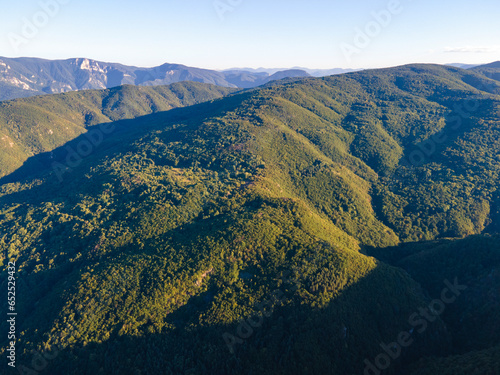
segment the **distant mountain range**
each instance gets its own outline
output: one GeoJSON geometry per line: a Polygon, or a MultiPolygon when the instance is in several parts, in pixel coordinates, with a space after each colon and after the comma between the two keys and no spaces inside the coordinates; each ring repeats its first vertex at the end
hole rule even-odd
{"type": "Polygon", "coordinates": [[[243,88],[250,88],[262,85],[274,80],[292,77],[306,77],[311,75],[305,71],[298,69],[271,72],[254,72],[242,70],[218,71],[195,68],[177,64],[164,64],[160,66],[149,68],[122,65],[117,63],[108,63],[85,58],[76,58],[64,60],[48,60],[36,58],[10,58],[0,57],[0,100],[6,100],[37,95],[60,93],[88,89],[106,89],[126,84],[146,86],[166,85],[183,81],[190,81],[213,84],[224,87],[243,88]]]}
{"type": "MultiPolygon", "coordinates": [[[[286,78],[321,77],[352,72],[361,70],[336,68],[332,69],[312,69],[301,67],[295,67],[291,69],[281,68],[234,68],[220,71],[190,67],[184,65],[167,63],[156,67],[149,68],[123,65],[118,63],[110,63],[84,58],[74,58],[63,60],[51,60],[25,57],[17,58],[0,57],[0,101],[32,96],[90,89],[105,89],[127,84],[139,86],[152,86],[167,85],[178,82],[187,81],[212,84],[224,87],[239,88],[253,88],[277,80],[286,78]]],[[[474,69],[482,66],[455,63],[448,65],[465,69],[474,69]]],[[[491,72],[487,72],[490,78],[496,76],[491,72]]]]}
{"type": "Polygon", "coordinates": [[[301,70],[306,72],[310,75],[314,77],[320,77],[346,73],[363,70],[364,69],[344,69],[340,68],[328,69],[312,69],[301,67],[294,67],[290,69],[278,68],[256,68],[258,69],[250,68],[235,68],[224,70],[222,72],[235,71],[244,71],[252,73],[267,73],[271,75],[281,71],[297,70],[301,70]]]}

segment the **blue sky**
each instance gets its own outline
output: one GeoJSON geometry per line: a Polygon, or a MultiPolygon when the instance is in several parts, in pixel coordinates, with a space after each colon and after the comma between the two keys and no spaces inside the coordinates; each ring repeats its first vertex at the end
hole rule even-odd
{"type": "Polygon", "coordinates": [[[86,57],[104,61],[140,66],[153,66],[168,62],[214,69],[237,67],[286,67],[301,66],[312,68],[372,68],[398,65],[415,62],[442,63],[458,62],[476,64],[500,60],[500,2],[496,0],[353,0],[144,0],[140,1],[122,0],[24,0],[17,2],[4,2],[0,16],[0,55],[11,57],[29,56],[53,59],[76,57],[86,57]]]}

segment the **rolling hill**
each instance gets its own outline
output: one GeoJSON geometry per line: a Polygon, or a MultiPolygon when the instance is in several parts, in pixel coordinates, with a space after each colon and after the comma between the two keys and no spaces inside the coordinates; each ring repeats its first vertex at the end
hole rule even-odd
{"type": "MultiPolygon", "coordinates": [[[[139,116],[121,116],[102,130],[99,119],[63,145],[30,157],[23,166],[0,180],[0,245],[3,267],[15,260],[18,274],[18,363],[28,369],[42,357],[44,370],[52,374],[237,374],[338,374],[385,373],[418,375],[445,372],[452,361],[494,369],[498,344],[500,272],[498,238],[500,219],[498,184],[500,168],[500,83],[473,71],[450,67],[418,64],[328,77],[275,81],[261,87],[238,92],[212,92],[213,86],[195,85],[195,89],[209,96],[193,105],[139,116]],[[444,313],[435,312],[445,287],[457,294],[444,313]],[[106,134],[88,153],[83,146],[98,129],[106,134]],[[464,284],[465,292],[449,285],[456,280],[464,284]]],[[[82,92],[46,97],[59,104],[82,92]]],[[[131,104],[122,106],[122,112],[131,111],[131,104]]],[[[97,97],[110,94],[99,90],[97,97]]]]}
{"type": "Polygon", "coordinates": [[[233,91],[232,89],[190,82],[182,82],[167,86],[145,87],[136,87],[128,85],[106,90],[88,90],[57,95],[50,95],[0,102],[0,178],[20,167],[31,156],[50,151],[85,132],[88,127],[122,119],[127,119],[179,107],[186,106],[221,97],[233,91]]]}
{"type": "Polygon", "coordinates": [[[497,81],[500,81],[500,61],[488,64],[482,65],[472,68],[473,71],[484,75],[489,78],[493,79],[497,81]]]}

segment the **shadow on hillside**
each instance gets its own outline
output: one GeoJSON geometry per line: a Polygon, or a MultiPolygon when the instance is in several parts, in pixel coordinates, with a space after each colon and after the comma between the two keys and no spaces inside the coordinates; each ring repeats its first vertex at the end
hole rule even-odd
{"type": "Polygon", "coordinates": [[[361,251],[365,255],[370,256],[392,265],[396,265],[398,262],[407,257],[424,251],[427,249],[431,249],[441,244],[446,244],[455,241],[456,239],[447,238],[443,239],[424,241],[405,242],[395,246],[383,247],[378,247],[363,245],[361,251]]]}
{"type": "Polygon", "coordinates": [[[500,343],[500,235],[474,235],[460,239],[452,239],[448,238],[432,241],[404,243],[394,247],[384,248],[364,248],[365,253],[394,266],[403,269],[416,281],[421,284],[430,299],[439,298],[445,285],[445,280],[465,287],[459,298],[452,304],[447,307],[442,317],[452,335],[454,354],[462,354],[469,351],[486,349],[500,343]]]}

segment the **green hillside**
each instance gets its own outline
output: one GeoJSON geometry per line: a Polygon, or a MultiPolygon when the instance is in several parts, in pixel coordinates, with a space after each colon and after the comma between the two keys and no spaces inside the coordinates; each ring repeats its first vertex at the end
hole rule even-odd
{"type": "MultiPolygon", "coordinates": [[[[444,365],[451,354],[476,361],[475,351],[494,353],[499,331],[480,327],[477,319],[499,328],[497,293],[499,289],[498,202],[500,84],[468,70],[431,65],[412,65],[397,68],[351,73],[340,76],[284,81],[187,107],[141,116],[120,114],[108,135],[87,155],[78,155],[79,163],[68,163],[68,150],[77,150],[86,138],[83,134],[49,154],[35,156],[0,184],[0,246],[3,265],[15,260],[18,271],[18,362],[31,369],[33,356],[46,356],[45,372],[52,374],[360,374],[384,352],[381,343],[394,351],[403,332],[411,343],[388,361],[386,374],[403,374],[444,365]],[[423,329],[411,317],[438,297],[446,283],[456,278],[468,287],[442,315],[428,321],[423,329]]],[[[106,120],[100,118],[87,126],[89,133],[106,120]]],[[[132,111],[135,101],[120,110],[132,111]]]]}
{"type": "Polygon", "coordinates": [[[471,70],[477,73],[482,74],[487,77],[493,79],[497,81],[500,81],[500,62],[495,62],[490,64],[482,65],[472,68],[471,70]]]}
{"type": "Polygon", "coordinates": [[[104,90],[87,90],[57,95],[50,95],[0,102],[0,178],[19,168],[28,157],[52,150],[85,132],[88,127],[117,120],[135,118],[139,116],[195,104],[224,96],[235,90],[211,85],[189,82],[182,82],[167,86],[145,87],[125,86],[104,90]]]}

